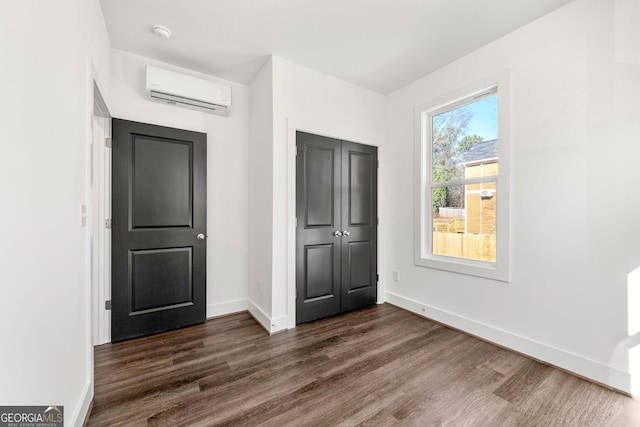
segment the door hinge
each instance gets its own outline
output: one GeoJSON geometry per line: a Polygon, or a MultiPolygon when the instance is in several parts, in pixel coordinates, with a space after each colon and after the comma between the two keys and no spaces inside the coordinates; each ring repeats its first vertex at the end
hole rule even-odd
{"type": "Polygon", "coordinates": [[[108,311],[112,309],[112,300],[106,300],[105,303],[105,310],[109,310],[108,311]]]}
{"type": "Polygon", "coordinates": [[[111,219],[106,219],[105,222],[105,228],[107,229],[111,229],[112,227],[112,223],[111,219]]]}
{"type": "Polygon", "coordinates": [[[297,229],[298,225],[298,220],[296,216],[295,221],[295,226],[297,229]]]}
{"type": "Polygon", "coordinates": [[[112,139],[108,137],[106,138],[105,139],[105,146],[108,148],[112,148],[112,139]]]}
{"type": "Polygon", "coordinates": [[[376,274],[376,282],[379,282],[379,274],[376,274]]]}

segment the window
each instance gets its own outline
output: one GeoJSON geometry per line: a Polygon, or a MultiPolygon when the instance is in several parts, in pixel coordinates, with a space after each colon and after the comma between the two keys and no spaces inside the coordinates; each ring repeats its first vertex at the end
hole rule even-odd
{"type": "Polygon", "coordinates": [[[509,280],[508,243],[508,123],[506,104],[508,92],[504,78],[496,78],[492,84],[477,85],[435,100],[416,109],[416,121],[419,127],[416,137],[419,155],[417,195],[416,230],[416,265],[507,281],[509,280]]]}

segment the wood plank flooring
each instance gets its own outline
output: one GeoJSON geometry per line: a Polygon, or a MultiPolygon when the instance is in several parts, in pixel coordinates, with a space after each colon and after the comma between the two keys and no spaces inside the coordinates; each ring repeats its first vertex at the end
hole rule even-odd
{"type": "Polygon", "coordinates": [[[166,426],[435,426],[640,426],[640,402],[496,346],[422,318],[388,304],[382,304],[347,314],[302,325],[293,330],[270,336],[245,312],[208,321],[206,324],[121,343],[100,346],[95,349],[95,398],[88,426],[137,425],[166,426]]]}

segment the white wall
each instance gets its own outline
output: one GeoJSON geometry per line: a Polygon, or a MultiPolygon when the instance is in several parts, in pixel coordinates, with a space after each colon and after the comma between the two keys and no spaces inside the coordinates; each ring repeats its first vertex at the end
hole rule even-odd
{"type": "Polygon", "coordinates": [[[0,402],[4,405],[64,405],[67,425],[81,424],[93,394],[93,356],[91,343],[90,286],[88,268],[88,228],[80,227],[80,205],[88,202],[86,161],[91,134],[91,114],[93,106],[93,77],[99,81],[104,97],[109,101],[110,45],[98,0],[69,0],[50,2],[23,0],[6,5],[0,17],[0,37],[3,41],[3,65],[0,69],[0,79],[3,83],[3,100],[0,107],[0,128],[2,132],[2,153],[0,157],[0,333],[0,402]]]}
{"type": "Polygon", "coordinates": [[[250,142],[249,165],[249,295],[250,305],[249,309],[253,316],[264,325],[270,325],[272,296],[271,292],[272,256],[273,189],[273,182],[272,177],[273,169],[273,86],[272,61],[270,58],[250,84],[250,142]]]}
{"type": "MultiPolygon", "coordinates": [[[[272,80],[271,94],[272,98],[272,164],[254,175],[251,181],[264,179],[272,181],[272,193],[269,197],[272,206],[271,245],[261,256],[266,258],[271,257],[272,265],[269,281],[271,300],[268,312],[270,324],[265,324],[268,330],[275,331],[295,326],[294,278],[295,274],[295,230],[294,226],[295,210],[295,130],[297,129],[372,145],[382,145],[385,137],[385,97],[373,92],[290,62],[278,57],[273,57],[258,76],[262,85],[270,72],[272,80]]],[[[257,117],[252,113],[252,121],[257,117]]],[[[262,284],[268,285],[265,279],[262,284]]]]}
{"type": "Polygon", "coordinates": [[[92,78],[97,79],[113,116],[208,133],[208,315],[245,308],[248,294],[280,330],[290,325],[292,210],[292,135],[298,129],[381,146],[380,211],[383,242],[381,271],[400,269],[402,282],[387,282],[387,298],[395,303],[635,394],[640,394],[640,320],[636,314],[640,309],[640,237],[639,143],[640,60],[638,55],[637,4],[632,0],[579,0],[388,96],[386,107],[382,96],[275,57],[258,76],[251,88],[233,83],[234,107],[229,119],[147,101],[142,96],[143,65],[154,61],[117,51],[112,53],[98,1],[62,0],[55,3],[26,0],[13,3],[0,18],[0,37],[5,40],[0,78],[5,83],[0,118],[3,133],[0,160],[0,277],[1,403],[21,405],[63,404],[69,425],[81,423],[93,393],[87,228],[80,228],[80,205],[87,202],[87,146],[91,136],[92,78]],[[512,220],[512,281],[508,284],[413,266],[413,106],[505,68],[511,74],[512,220]],[[258,241],[251,260],[266,259],[266,265],[249,273],[249,244],[258,241]],[[249,232],[262,219],[269,226],[249,232]],[[257,293],[257,280],[263,280],[263,293],[257,293]],[[252,114],[265,107],[267,115],[252,114]]]}
{"type": "Polygon", "coordinates": [[[372,145],[382,146],[385,133],[385,97],[381,95],[274,56],[265,65],[251,84],[251,148],[249,164],[250,234],[249,310],[269,332],[295,327],[295,132],[300,130],[372,145]]]}
{"type": "Polygon", "coordinates": [[[640,388],[631,389],[629,350],[640,344],[640,334],[627,332],[631,313],[640,310],[640,300],[633,301],[628,311],[629,274],[640,267],[640,189],[640,170],[636,164],[640,154],[640,109],[636,106],[640,95],[640,64],[636,49],[629,49],[628,40],[638,40],[637,25],[625,25],[635,2],[626,0],[578,0],[451,64],[391,94],[388,99],[389,170],[384,201],[393,233],[388,235],[387,270],[400,270],[401,282],[387,282],[388,300],[394,303],[626,391],[640,394],[640,388]],[[414,220],[413,173],[414,138],[413,107],[502,70],[510,72],[511,89],[510,110],[511,117],[509,141],[511,149],[511,237],[512,281],[506,283],[414,266],[413,261],[414,220]]]}
{"type": "Polygon", "coordinates": [[[210,317],[246,309],[248,260],[248,162],[249,116],[249,90],[247,86],[215,78],[114,49],[112,55],[111,113],[113,117],[207,133],[207,316],[210,317]],[[229,118],[171,105],[148,101],[144,96],[146,63],[159,67],[231,85],[233,102],[229,118]]]}

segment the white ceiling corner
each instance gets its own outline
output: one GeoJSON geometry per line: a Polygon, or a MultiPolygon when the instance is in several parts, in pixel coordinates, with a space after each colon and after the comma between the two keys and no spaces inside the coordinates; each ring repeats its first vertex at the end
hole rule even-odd
{"type": "Polygon", "coordinates": [[[271,54],[383,94],[391,92],[449,63],[571,1],[566,0],[375,0],[162,0],[101,0],[112,47],[186,68],[248,85],[271,54]],[[166,25],[173,33],[170,40],[155,37],[152,30],[154,24],[166,25]]]}

